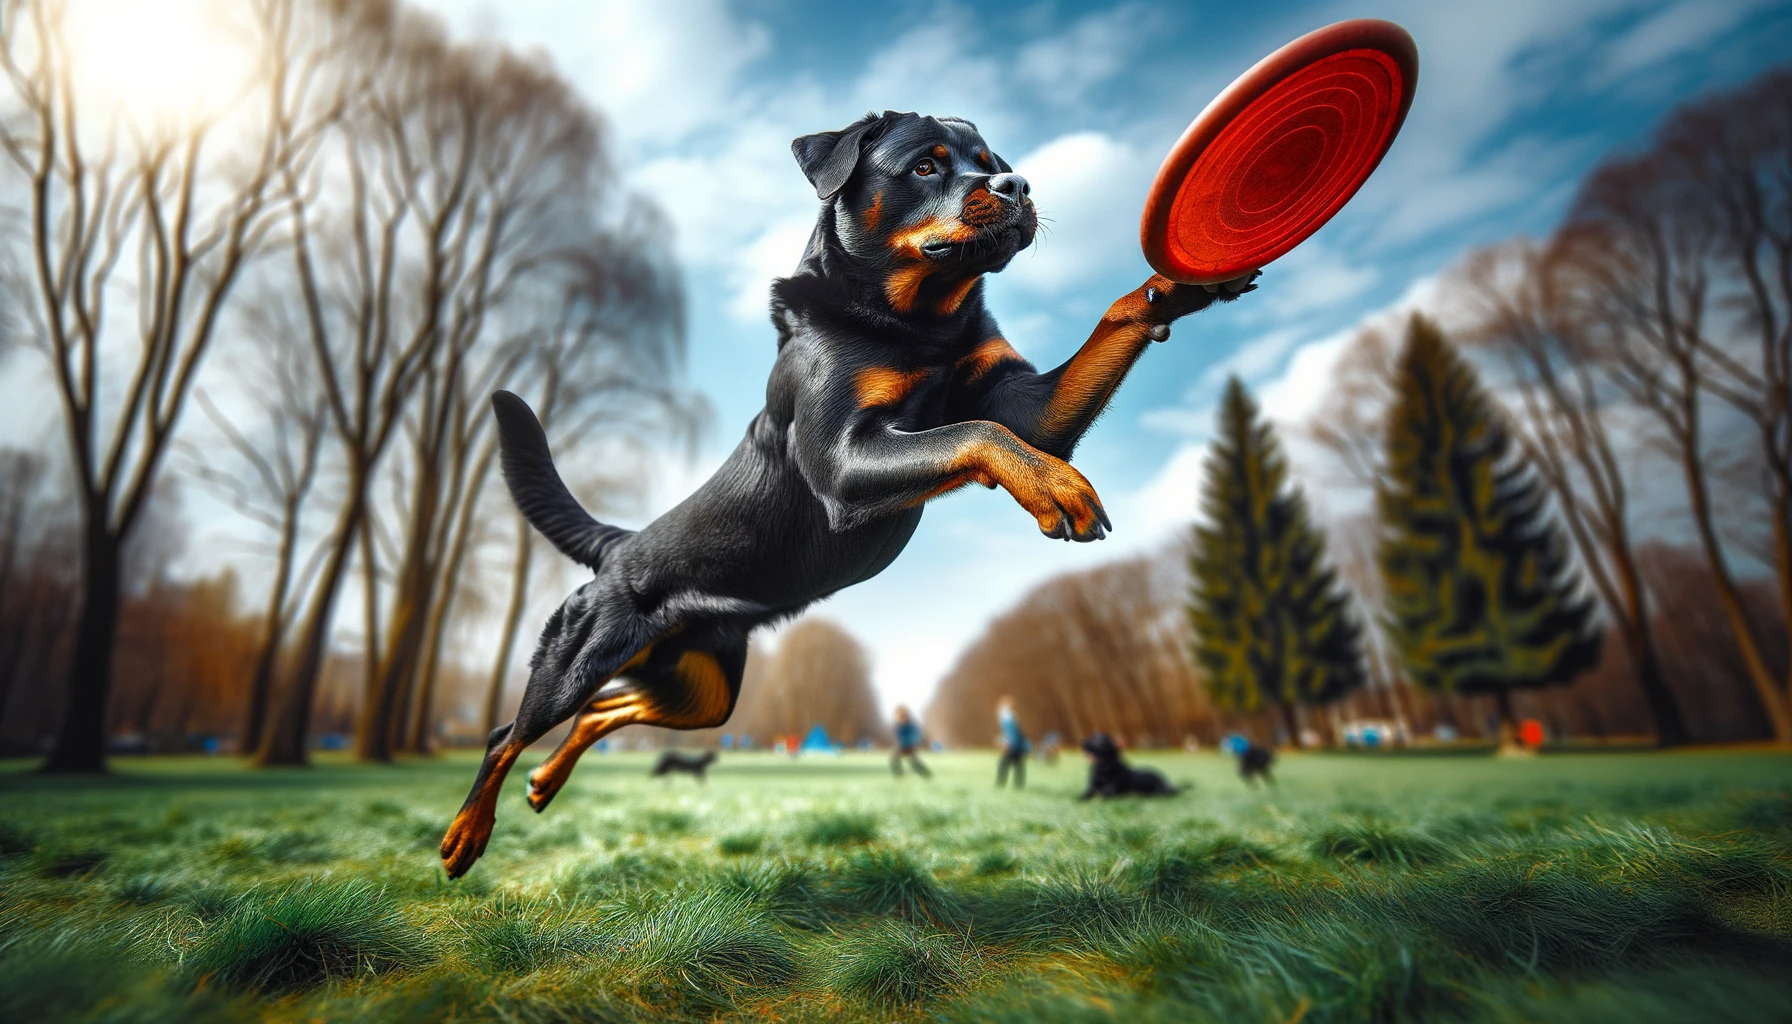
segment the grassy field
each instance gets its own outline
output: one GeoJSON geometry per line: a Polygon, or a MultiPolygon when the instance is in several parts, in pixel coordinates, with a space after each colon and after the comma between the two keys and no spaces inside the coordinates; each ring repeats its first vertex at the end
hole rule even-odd
{"type": "Polygon", "coordinates": [[[1482,757],[1284,757],[1275,790],[1247,790],[1218,755],[1141,755],[1188,789],[1173,800],[1079,804],[1081,759],[1034,769],[1024,795],[993,789],[993,754],[933,757],[937,778],[892,780],[881,758],[864,754],[793,762],[767,754],[724,757],[706,785],[646,778],[646,755],[591,756],[545,815],[529,813],[514,774],[488,854],[461,883],[444,879],[433,851],[473,772],[459,755],[382,770],[330,764],[308,772],[251,773],[222,758],[124,761],[107,781],[39,779],[23,763],[0,768],[0,1019],[111,1021],[640,1021],[685,1020],[1195,1021],[1474,1020],[1505,1021],[1792,1021],[1792,758],[1763,752],[1482,757]]]}

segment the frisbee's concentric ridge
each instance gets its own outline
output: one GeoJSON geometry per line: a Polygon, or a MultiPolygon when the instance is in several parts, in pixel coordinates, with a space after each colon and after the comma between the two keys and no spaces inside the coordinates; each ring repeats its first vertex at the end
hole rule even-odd
{"type": "Polygon", "coordinates": [[[1417,50],[1404,30],[1388,22],[1365,19],[1336,24],[1302,37],[1260,62],[1212,102],[1187,130],[1161,166],[1145,208],[1140,230],[1147,261],[1163,275],[1188,284],[1227,281],[1282,256],[1319,229],[1351,199],[1387,152],[1410,105],[1417,72],[1417,50]]]}

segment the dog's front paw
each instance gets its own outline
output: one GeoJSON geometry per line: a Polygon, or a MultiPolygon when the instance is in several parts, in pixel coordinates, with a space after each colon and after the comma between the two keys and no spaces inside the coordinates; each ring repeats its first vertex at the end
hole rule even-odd
{"type": "Polygon", "coordinates": [[[1039,494],[1029,509],[1035,515],[1042,533],[1049,537],[1084,542],[1102,539],[1112,527],[1098,496],[1084,476],[1068,463],[1054,460],[1042,469],[1039,476],[1039,494]]]}
{"type": "Polygon", "coordinates": [[[1232,280],[1218,284],[1198,285],[1179,284],[1156,274],[1141,288],[1145,306],[1144,319],[1153,325],[1149,333],[1153,340],[1162,341],[1168,337],[1168,325],[1175,320],[1206,308],[1217,301],[1229,301],[1256,288],[1256,282],[1262,271],[1253,270],[1232,280]]]}

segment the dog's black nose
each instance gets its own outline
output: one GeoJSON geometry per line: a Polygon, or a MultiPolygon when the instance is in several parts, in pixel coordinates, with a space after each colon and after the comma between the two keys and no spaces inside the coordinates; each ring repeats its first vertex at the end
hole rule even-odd
{"type": "Polygon", "coordinates": [[[1017,202],[1030,193],[1030,185],[1024,177],[1015,173],[1000,173],[991,177],[987,184],[988,190],[993,194],[1013,202],[1017,202]]]}

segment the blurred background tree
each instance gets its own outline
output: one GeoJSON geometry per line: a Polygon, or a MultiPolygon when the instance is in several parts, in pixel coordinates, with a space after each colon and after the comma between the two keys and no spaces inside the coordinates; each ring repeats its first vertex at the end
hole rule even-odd
{"type": "Polygon", "coordinates": [[[1212,710],[1183,651],[1186,644],[1182,594],[1187,590],[1177,552],[1136,557],[1061,576],[1040,584],[1013,608],[993,619],[982,635],[964,650],[942,681],[923,719],[929,735],[949,744],[990,745],[996,732],[996,704],[1004,694],[1015,697],[1017,717],[1036,743],[1049,733],[1076,740],[1101,730],[1131,745],[1176,744],[1197,733],[1212,742],[1212,710]]]}
{"type": "Polygon", "coordinates": [[[1303,494],[1289,482],[1287,464],[1272,430],[1238,378],[1232,377],[1222,398],[1217,435],[1205,461],[1201,522],[1196,526],[1190,557],[1191,591],[1187,615],[1193,632],[1193,656],[1215,705],[1244,713],[1268,706],[1278,711],[1290,742],[1300,742],[1296,705],[1325,705],[1359,688],[1365,679],[1359,628],[1333,570],[1325,561],[1324,534],[1311,522],[1303,494]]]}
{"type": "Polygon", "coordinates": [[[1492,694],[1499,712],[1502,743],[1511,745],[1514,723],[1509,696],[1512,689],[1565,684],[1597,662],[1602,635],[1593,620],[1594,609],[1568,559],[1567,541],[1548,515],[1547,493],[1512,444],[1503,416],[1487,397],[1470,365],[1458,356],[1433,321],[1414,313],[1395,372],[1395,390],[1386,428],[1385,467],[1376,494],[1381,530],[1379,557],[1386,593],[1384,626],[1407,676],[1431,691],[1492,694]]]}

